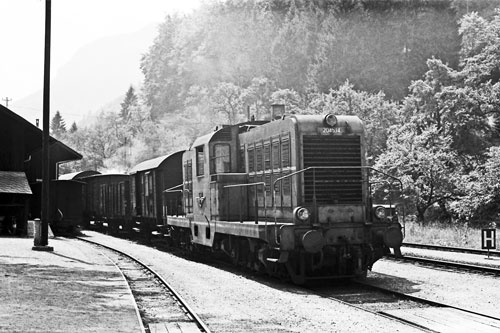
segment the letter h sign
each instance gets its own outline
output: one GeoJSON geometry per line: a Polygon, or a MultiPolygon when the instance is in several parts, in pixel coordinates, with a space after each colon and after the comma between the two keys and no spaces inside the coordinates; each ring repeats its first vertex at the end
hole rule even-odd
{"type": "Polygon", "coordinates": [[[496,229],[483,229],[481,230],[482,238],[482,249],[495,249],[496,247],[496,229]]]}

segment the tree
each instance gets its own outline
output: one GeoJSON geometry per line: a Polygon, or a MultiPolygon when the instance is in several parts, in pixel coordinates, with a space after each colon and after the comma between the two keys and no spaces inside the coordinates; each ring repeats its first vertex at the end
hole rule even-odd
{"type": "Polygon", "coordinates": [[[462,176],[458,185],[463,197],[459,200],[455,202],[452,208],[459,218],[466,220],[497,220],[500,209],[500,176],[500,147],[496,146],[490,148],[487,154],[487,158],[484,164],[469,174],[462,176]]]}
{"type": "Polygon", "coordinates": [[[272,92],[277,88],[274,82],[266,77],[256,77],[251,80],[250,85],[244,89],[242,93],[245,104],[249,106],[251,114],[256,117],[254,118],[258,120],[266,117],[271,103],[271,96],[272,92]]]}
{"type": "Polygon", "coordinates": [[[59,111],[56,111],[56,113],[52,119],[50,126],[51,133],[54,137],[59,138],[66,132],[65,122],[62,117],[59,111]]]}
{"type": "MultiPolygon", "coordinates": [[[[426,212],[431,207],[437,204],[445,209],[449,203],[457,198],[459,194],[456,184],[457,172],[457,167],[454,163],[457,154],[451,149],[451,138],[442,136],[434,125],[423,130],[419,129],[416,124],[410,123],[403,126],[392,126],[386,149],[377,159],[374,167],[400,179],[403,183],[403,196],[415,205],[419,221],[425,221],[426,212]]],[[[377,176],[383,180],[385,176],[377,176]]]]}
{"type": "Polygon", "coordinates": [[[136,107],[138,102],[138,99],[135,93],[133,86],[130,86],[125,96],[125,98],[121,105],[120,115],[123,120],[128,120],[132,108],[136,107]]]}
{"type": "Polygon", "coordinates": [[[303,100],[299,93],[298,93],[292,89],[278,89],[271,94],[270,99],[273,104],[281,104],[285,105],[285,112],[288,114],[298,114],[303,112],[305,108],[303,104],[303,100]]]}
{"type": "Polygon", "coordinates": [[[211,97],[211,103],[214,110],[216,112],[224,114],[227,118],[229,124],[235,124],[242,121],[244,118],[244,111],[245,113],[244,103],[242,97],[242,89],[232,83],[223,82],[218,84],[215,88],[213,93],[211,97]]]}
{"type": "Polygon", "coordinates": [[[73,134],[74,133],[78,130],[78,128],[76,124],[76,122],[73,122],[69,130],[69,133],[73,134]]]}
{"type": "Polygon", "coordinates": [[[367,154],[370,161],[372,161],[385,150],[390,128],[394,124],[398,123],[399,109],[397,104],[386,99],[385,94],[381,92],[374,94],[363,91],[355,90],[353,85],[348,80],[341,86],[337,90],[331,89],[329,93],[314,93],[309,96],[308,113],[319,113],[324,114],[329,113],[347,115],[356,115],[365,123],[365,137],[368,145],[367,154]]]}
{"type": "Polygon", "coordinates": [[[494,144],[498,138],[493,120],[500,115],[500,45],[497,41],[500,37],[500,12],[498,11],[491,21],[480,18],[476,13],[469,14],[460,21],[459,31],[462,37],[462,45],[460,65],[459,69],[453,69],[438,59],[431,59],[427,61],[428,70],[423,79],[414,81],[410,88],[410,93],[404,103],[403,113],[406,122],[416,122],[420,128],[424,129],[431,125],[435,125],[439,132],[444,136],[449,136],[452,140],[452,147],[458,154],[464,166],[471,170],[485,161],[487,148],[494,144]]]}

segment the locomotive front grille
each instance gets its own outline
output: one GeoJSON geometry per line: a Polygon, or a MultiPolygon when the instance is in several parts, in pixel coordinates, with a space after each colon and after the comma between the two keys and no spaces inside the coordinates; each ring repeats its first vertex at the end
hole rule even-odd
{"type": "MultiPolygon", "coordinates": [[[[304,195],[305,203],[312,203],[315,191],[317,204],[357,204],[362,202],[362,173],[361,169],[354,169],[316,169],[307,171],[304,175],[304,195]]],[[[304,168],[313,167],[324,167],[361,166],[361,149],[359,136],[303,136],[303,156],[304,168]]]]}

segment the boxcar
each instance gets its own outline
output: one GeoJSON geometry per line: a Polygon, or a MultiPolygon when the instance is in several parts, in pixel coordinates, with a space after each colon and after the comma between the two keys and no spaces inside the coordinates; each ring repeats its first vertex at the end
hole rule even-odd
{"type": "Polygon", "coordinates": [[[51,227],[55,234],[61,235],[68,234],[74,234],[76,228],[84,226],[87,221],[84,217],[84,210],[85,202],[84,198],[85,188],[85,182],[80,179],[101,173],[95,171],[89,170],[87,171],[77,172],[60,175],[57,181],[52,181],[50,188],[51,197],[50,200],[53,204],[55,211],[51,212],[52,220],[51,227]]]}
{"type": "Polygon", "coordinates": [[[101,174],[81,178],[85,183],[85,198],[84,215],[87,221],[86,227],[101,230],[107,230],[112,233],[128,232],[132,228],[131,221],[132,216],[130,200],[130,179],[128,175],[122,174],[101,174]]]}
{"type": "Polygon", "coordinates": [[[179,151],[172,154],[145,161],[137,165],[130,171],[131,189],[131,202],[133,209],[135,226],[135,230],[149,237],[152,232],[159,232],[163,229],[164,223],[163,217],[169,215],[178,215],[182,214],[181,196],[181,188],[170,189],[182,183],[182,169],[181,162],[183,151],[179,151]],[[171,189],[168,193],[164,191],[171,189]]]}

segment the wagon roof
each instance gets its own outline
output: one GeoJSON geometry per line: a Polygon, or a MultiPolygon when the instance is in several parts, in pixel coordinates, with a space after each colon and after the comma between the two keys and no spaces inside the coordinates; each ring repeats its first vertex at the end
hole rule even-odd
{"type": "Polygon", "coordinates": [[[132,174],[143,171],[148,170],[154,169],[158,167],[165,161],[169,158],[177,154],[185,152],[183,151],[179,151],[174,153],[167,155],[162,156],[148,160],[142,162],[133,167],[128,173],[132,174]]]}
{"type": "Polygon", "coordinates": [[[84,176],[80,178],[83,181],[88,181],[94,179],[113,178],[121,178],[125,177],[126,179],[129,175],[128,174],[112,173],[104,174],[98,173],[96,174],[95,174],[84,176]]]}
{"type": "Polygon", "coordinates": [[[100,174],[100,172],[91,170],[88,170],[84,171],[80,171],[66,174],[60,175],[59,174],[58,180],[71,180],[89,176],[94,175],[100,174]]]}
{"type": "Polygon", "coordinates": [[[23,194],[32,194],[32,192],[25,174],[24,172],[0,171],[0,193],[23,194]]]}

